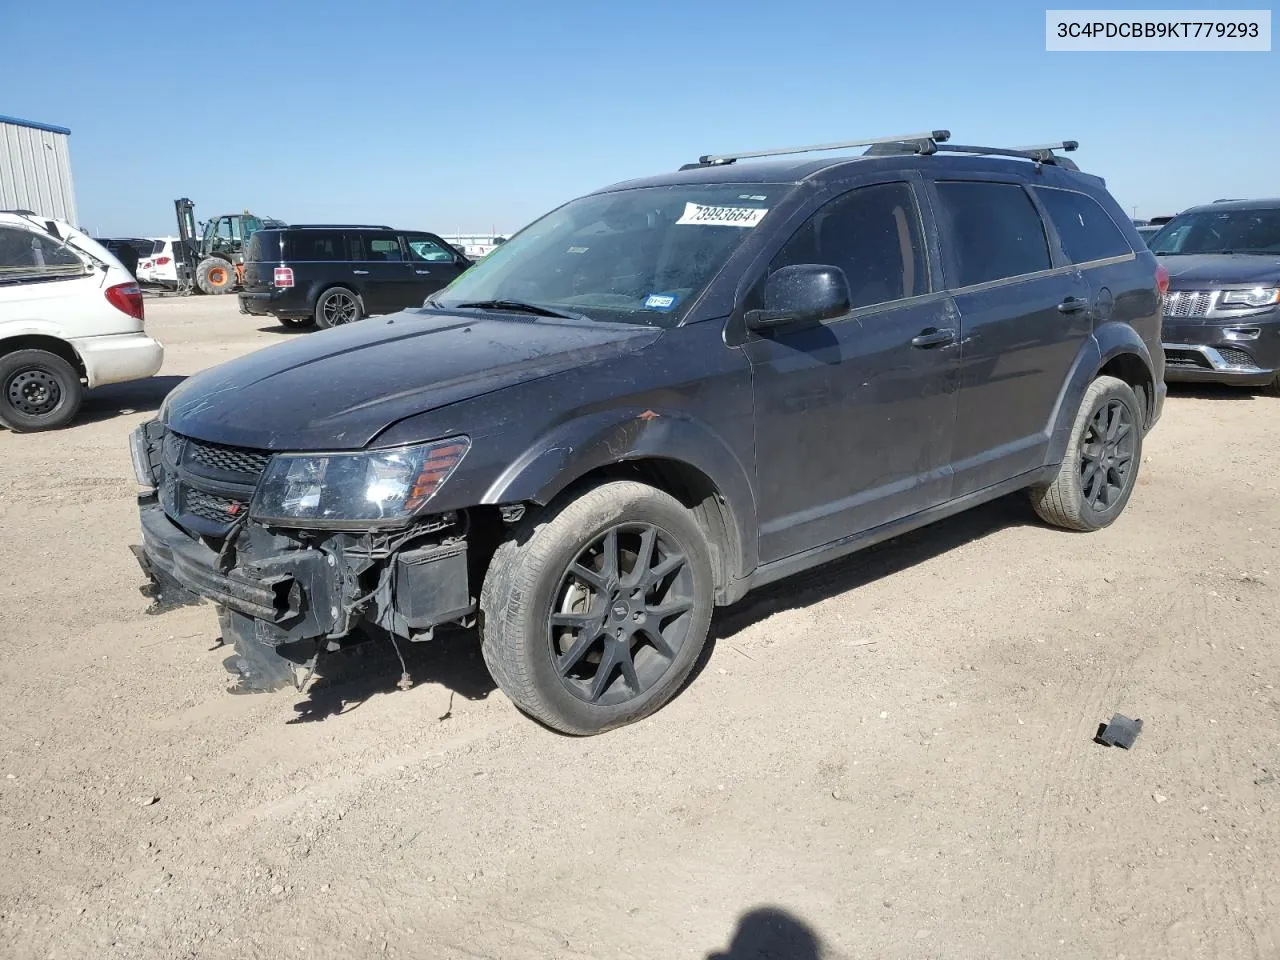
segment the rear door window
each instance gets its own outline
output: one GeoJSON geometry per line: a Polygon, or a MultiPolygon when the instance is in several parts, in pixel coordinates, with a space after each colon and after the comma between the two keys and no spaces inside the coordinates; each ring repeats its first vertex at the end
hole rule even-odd
{"type": "Polygon", "coordinates": [[[937,181],[936,188],[946,243],[944,251],[950,287],[965,287],[1049,270],[1052,265],[1045,229],[1037,209],[1023,187],[1016,184],[981,181],[937,181]]]}
{"type": "Polygon", "coordinates": [[[87,269],[83,261],[63,243],[46,234],[10,226],[0,226],[0,282],[43,279],[51,279],[83,275],[87,269]]]}
{"type": "Polygon", "coordinates": [[[1078,264],[1127,255],[1132,252],[1128,242],[1112,219],[1094,199],[1082,193],[1062,189],[1033,187],[1057,233],[1065,254],[1072,263],[1078,264]]]}
{"type": "Polygon", "coordinates": [[[382,235],[364,235],[365,261],[382,262],[399,262],[403,260],[398,237],[382,235]]]}
{"type": "MultiPolygon", "coordinates": [[[[302,262],[345,261],[351,258],[347,249],[347,235],[338,231],[310,230],[298,230],[290,234],[286,246],[286,260],[302,262]]],[[[253,240],[263,235],[255,234],[253,240]]]]}

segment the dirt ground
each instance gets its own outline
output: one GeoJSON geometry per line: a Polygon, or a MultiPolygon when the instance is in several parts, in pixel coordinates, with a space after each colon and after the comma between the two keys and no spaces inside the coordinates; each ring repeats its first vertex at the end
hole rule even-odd
{"type": "Polygon", "coordinates": [[[712,654],[690,688],[649,721],[593,739],[565,739],[520,716],[487,678],[474,636],[463,633],[409,650],[414,689],[397,692],[398,670],[378,648],[344,654],[306,694],[228,697],[214,611],[207,604],[149,617],[129,544],[139,540],[126,435],[182,376],[289,336],[303,336],[239,314],[227,299],[149,301],[149,328],[168,349],[161,378],[98,392],[74,427],[49,435],[0,435],[0,949],[13,958],[673,958],[1274,958],[1280,955],[1280,554],[1280,401],[1227,390],[1175,390],[1147,447],[1137,492],[1120,522],[1098,535],[1071,535],[1042,527],[1013,497],[770,589],[715,618],[712,654]],[[1113,711],[1143,718],[1146,728],[1130,753],[1090,742],[1113,711]]]}

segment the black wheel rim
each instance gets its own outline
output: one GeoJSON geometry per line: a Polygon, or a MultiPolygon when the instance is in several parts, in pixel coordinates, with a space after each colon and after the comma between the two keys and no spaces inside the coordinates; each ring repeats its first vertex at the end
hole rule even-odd
{"type": "Polygon", "coordinates": [[[693,575],[685,553],[671,535],[652,524],[630,523],[616,526],[598,536],[579,551],[561,577],[547,621],[553,667],[566,689],[579,699],[606,707],[621,704],[645,694],[665,675],[687,641],[694,607],[693,575]]]}
{"type": "Polygon", "coordinates": [[[11,377],[6,385],[5,396],[11,408],[28,416],[36,417],[49,414],[57,408],[62,398],[62,387],[55,375],[45,370],[37,368],[27,368],[19,371],[11,377]]]}
{"type": "Polygon", "coordinates": [[[1086,428],[1080,450],[1080,473],[1081,491],[1085,504],[1095,511],[1104,512],[1118,503],[1131,481],[1136,441],[1133,414],[1127,405],[1118,399],[1111,399],[1096,411],[1086,428]]]}
{"type": "Polygon", "coordinates": [[[322,309],[327,322],[332,326],[340,325],[351,322],[356,318],[357,306],[354,298],[348,295],[339,293],[330,295],[325,299],[322,309]]]}

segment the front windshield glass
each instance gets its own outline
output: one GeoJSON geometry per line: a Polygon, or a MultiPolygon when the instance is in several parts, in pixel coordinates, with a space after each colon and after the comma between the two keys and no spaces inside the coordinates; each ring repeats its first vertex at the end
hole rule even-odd
{"type": "Polygon", "coordinates": [[[547,215],[501,245],[430,300],[447,309],[509,300],[600,321],[674,326],[732,253],[792,186],[783,184],[715,184],[641,188],[579,198],[547,215]]]}
{"type": "Polygon", "coordinates": [[[1233,253],[1268,254],[1280,254],[1280,209],[1225,209],[1197,211],[1178,216],[1168,223],[1150,243],[1151,250],[1159,255],[1223,254],[1233,253]]]}

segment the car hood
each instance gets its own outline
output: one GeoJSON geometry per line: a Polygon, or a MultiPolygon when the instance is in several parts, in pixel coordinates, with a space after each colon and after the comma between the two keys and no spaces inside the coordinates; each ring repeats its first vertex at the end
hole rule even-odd
{"type": "Polygon", "coordinates": [[[533,317],[414,310],[304,335],[223,364],[187,379],[169,395],[163,417],[171,430],[209,442],[271,450],[342,450],[363,448],[388,427],[402,419],[507,387],[638,350],[663,334],[659,328],[533,317]]]}
{"type": "Polygon", "coordinates": [[[1159,261],[1170,273],[1170,287],[1174,289],[1200,289],[1206,286],[1264,283],[1268,284],[1280,281],[1280,257],[1273,255],[1235,254],[1219,254],[1215,255],[1189,255],[1159,256],[1159,261]]]}

